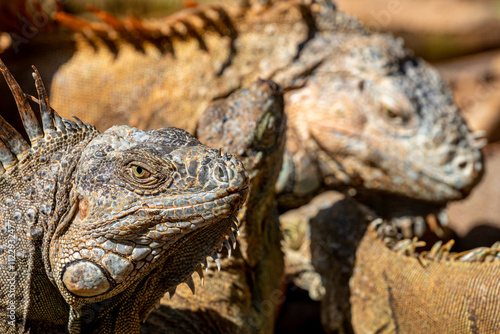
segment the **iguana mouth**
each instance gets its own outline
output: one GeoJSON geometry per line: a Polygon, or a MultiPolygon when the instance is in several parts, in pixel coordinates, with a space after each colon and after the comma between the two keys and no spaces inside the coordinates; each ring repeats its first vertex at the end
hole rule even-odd
{"type": "Polygon", "coordinates": [[[164,208],[164,206],[159,207],[154,204],[150,205],[146,204],[136,211],[140,214],[142,211],[149,215],[159,216],[161,221],[165,221],[167,225],[174,222],[187,221],[192,222],[190,228],[193,228],[214,218],[229,214],[234,210],[238,203],[245,199],[248,192],[248,186],[235,192],[226,194],[223,196],[219,196],[212,194],[205,196],[205,199],[217,196],[217,199],[200,202],[195,199],[201,199],[201,197],[197,197],[189,201],[191,204],[164,208]]]}
{"type": "Polygon", "coordinates": [[[399,135],[391,135],[381,132],[367,134],[347,123],[341,121],[329,122],[322,119],[309,121],[314,127],[311,137],[316,150],[320,150],[334,163],[333,167],[340,169],[329,171],[334,175],[339,172],[343,173],[354,182],[361,180],[362,185],[374,190],[381,187],[377,183],[395,192],[405,183],[411,185],[398,192],[429,201],[459,199],[467,195],[480,179],[484,169],[482,165],[480,151],[487,143],[484,131],[479,131],[470,132],[459,141],[452,138],[436,140],[420,133],[415,128],[407,136],[399,135]],[[324,140],[329,137],[336,140],[324,140]]]}
{"type": "MultiPolygon", "coordinates": [[[[222,217],[233,215],[235,210],[246,198],[249,191],[248,185],[233,192],[227,191],[220,193],[210,193],[202,197],[198,196],[190,196],[191,200],[186,199],[176,200],[175,202],[188,205],[171,206],[173,201],[162,203],[144,203],[139,207],[135,207],[122,211],[118,214],[107,220],[100,220],[94,224],[102,226],[108,226],[105,230],[114,229],[122,232],[112,236],[115,240],[131,239],[131,235],[139,231],[156,226],[161,226],[160,230],[164,232],[171,228],[193,229],[204,225],[222,217]],[[136,223],[125,226],[121,220],[133,216],[136,223]],[[142,224],[142,220],[147,223],[142,224]],[[126,231],[129,235],[125,234],[126,231]]],[[[78,214],[82,206],[80,204],[78,210],[74,215],[78,214]]],[[[96,229],[94,234],[99,234],[99,229],[96,229]]]]}

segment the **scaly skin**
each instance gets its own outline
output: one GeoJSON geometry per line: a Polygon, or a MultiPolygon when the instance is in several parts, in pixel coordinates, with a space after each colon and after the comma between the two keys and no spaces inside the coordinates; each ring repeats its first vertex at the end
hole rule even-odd
{"type": "Polygon", "coordinates": [[[480,248],[457,254],[450,252],[452,243],[434,245],[430,251],[418,252],[414,249],[422,246],[420,241],[403,238],[397,227],[380,221],[372,223],[360,243],[355,256],[364,260],[358,262],[350,283],[353,325],[356,333],[498,333],[500,329],[500,320],[498,316],[500,305],[500,289],[497,283],[500,272],[500,243],[487,247],[480,248]]]}
{"type": "Polygon", "coordinates": [[[1,61],[0,69],[13,93],[31,145],[0,117],[0,217],[3,232],[0,236],[0,258],[3,268],[0,272],[1,292],[1,329],[4,334],[21,332],[44,333],[68,330],[72,333],[138,333],[140,323],[165,293],[190,277],[202,260],[218,247],[229,232],[236,213],[246,199],[248,178],[241,163],[232,157],[203,145],[184,130],[173,128],[143,131],[126,126],[114,127],[101,134],[91,125],[60,118],[50,107],[39,74],[34,75],[39,96],[36,100],[40,105],[43,126],[40,126],[23,93],[5,66],[1,61]]]}
{"type": "Polygon", "coordinates": [[[291,210],[280,217],[288,246],[285,261],[288,275],[322,301],[321,317],[326,333],[473,333],[497,333],[500,329],[500,321],[496,315],[500,306],[500,291],[496,283],[500,268],[500,241],[489,247],[481,247],[458,253],[451,252],[454,241],[442,240],[428,233],[424,239],[420,239],[412,232],[402,229],[397,221],[383,222],[379,219],[369,224],[378,215],[349,196],[334,192],[325,192],[318,196],[310,203],[297,210],[291,210]],[[304,228],[308,231],[302,234],[297,232],[304,228]],[[419,250],[427,244],[425,251],[419,250]]]}
{"type": "Polygon", "coordinates": [[[257,81],[244,90],[236,92],[226,99],[213,102],[201,116],[197,132],[200,139],[210,145],[229,149],[241,159],[250,176],[250,190],[248,199],[240,214],[241,228],[241,235],[238,239],[238,247],[233,250],[229,261],[225,254],[220,258],[221,271],[217,272],[215,264],[210,265],[208,272],[209,278],[202,287],[198,289],[194,297],[188,289],[179,286],[176,294],[171,300],[167,297],[163,299],[161,308],[154,312],[143,329],[148,329],[147,333],[272,333],[276,314],[282,300],[283,286],[283,254],[280,247],[281,239],[276,199],[274,195],[274,186],[279,170],[274,167],[280,165],[283,154],[285,134],[285,122],[282,93],[274,83],[265,81],[257,81]]]}

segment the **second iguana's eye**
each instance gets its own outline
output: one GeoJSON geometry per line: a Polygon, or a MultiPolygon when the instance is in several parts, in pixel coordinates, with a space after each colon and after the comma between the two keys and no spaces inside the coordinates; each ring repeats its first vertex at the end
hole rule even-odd
{"type": "Polygon", "coordinates": [[[413,107],[410,102],[406,97],[400,97],[397,99],[392,96],[383,95],[380,100],[381,105],[380,107],[385,117],[393,123],[398,125],[405,126],[411,121],[411,116],[413,111],[413,107]]]}
{"type": "Polygon", "coordinates": [[[151,174],[149,171],[142,167],[137,165],[132,165],[132,173],[135,178],[140,179],[145,179],[151,176],[151,174]]]}
{"type": "Polygon", "coordinates": [[[398,117],[397,113],[392,109],[385,107],[386,108],[382,108],[384,109],[384,113],[390,118],[394,118],[398,117]]]}

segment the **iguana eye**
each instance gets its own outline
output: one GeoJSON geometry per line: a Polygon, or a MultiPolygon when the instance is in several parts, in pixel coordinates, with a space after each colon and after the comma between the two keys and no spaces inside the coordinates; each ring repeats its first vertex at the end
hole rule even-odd
{"type": "Polygon", "coordinates": [[[398,117],[397,113],[393,110],[389,108],[385,107],[384,109],[384,113],[390,118],[394,118],[398,117]]]}
{"type": "Polygon", "coordinates": [[[399,125],[405,125],[409,122],[412,108],[409,102],[405,104],[403,99],[395,100],[391,97],[383,96],[380,107],[385,117],[390,120],[391,123],[399,125]]]}
{"type": "Polygon", "coordinates": [[[134,177],[138,179],[145,179],[151,176],[151,173],[143,167],[135,165],[132,165],[132,172],[134,177]]]}
{"type": "Polygon", "coordinates": [[[377,89],[379,93],[376,97],[380,106],[381,115],[392,124],[403,127],[408,128],[415,124],[416,119],[412,116],[416,114],[415,106],[410,98],[411,94],[410,92],[406,92],[403,88],[399,86],[399,78],[387,78],[377,82],[377,89]]]}

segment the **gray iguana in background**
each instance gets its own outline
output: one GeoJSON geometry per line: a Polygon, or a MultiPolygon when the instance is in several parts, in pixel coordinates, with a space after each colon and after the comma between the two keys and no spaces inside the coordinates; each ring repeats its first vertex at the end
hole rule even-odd
{"type": "MultiPolygon", "coordinates": [[[[283,86],[288,125],[286,150],[281,176],[277,183],[281,207],[292,207],[305,202],[323,188],[337,189],[355,187],[356,197],[386,218],[393,218],[405,236],[422,235],[425,227],[423,217],[440,210],[446,202],[466,196],[481,177],[483,166],[479,149],[485,144],[479,133],[471,133],[453,102],[449,89],[434,69],[405,50],[401,41],[387,35],[367,32],[355,19],[337,11],[330,2],[290,1],[247,2],[241,6],[231,1],[219,5],[187,9],[163,19],[141,20],[130,18],[120,20],[99,10],[93,10],[101,22],[92,22],[61,12],[54,16],[58,34],[49,35],[41,33],[26,44],[31,53],[9,49],[3,54],[21,64],[33,57],[40,61],[42,70],[51,78],[51,95],[60,110],[72,105],[71,113],[82,113],[105,128],[117,120],[146,128],[166,123],[193,130],[202,110],[214,99],[227,96],[240,87],[245,87],[258,78],[271,79],[283,86]],[[76,35],[65,33],[58,25],[69,27],[76,35]],[[58,48],[47,47],[57,42],[58,48]]],[[[354,258],[356,246],[347,248],[340,244],[337,249],[343,258],[354,258]]],[[[326,326],[338,326],[338,319],[325,318],[326,326]]],[[[332,277],[323,273],[323,280],[332,277]]],[[[352,271],[353,261],[347,264],[352,271]]]]}
{"type": "Polygon", "coordinates": [[[191,275],[205,258],[222,245],[234,227],[235,215],[247,196],[248,177],[241,162],[229,155],[203,145],[184,130],[173,128],[145,131],[125,126],[113,127],[101,134],[92,126],[80,121],[75,122],[60,117],[51,108],[41,79],[36,69],[34,74],[38,95],[41,124],[21,89],[1,60],[0,69],[14,95],[30,144],[0,116],[0,219],[1,223],[0,246],[0,328],[3,333],[53,333],[67,330],[71,333],[139,333],[139,322],[144,320],[166,291],[174,289],[178,284],[191,281],[191,275]]]}

